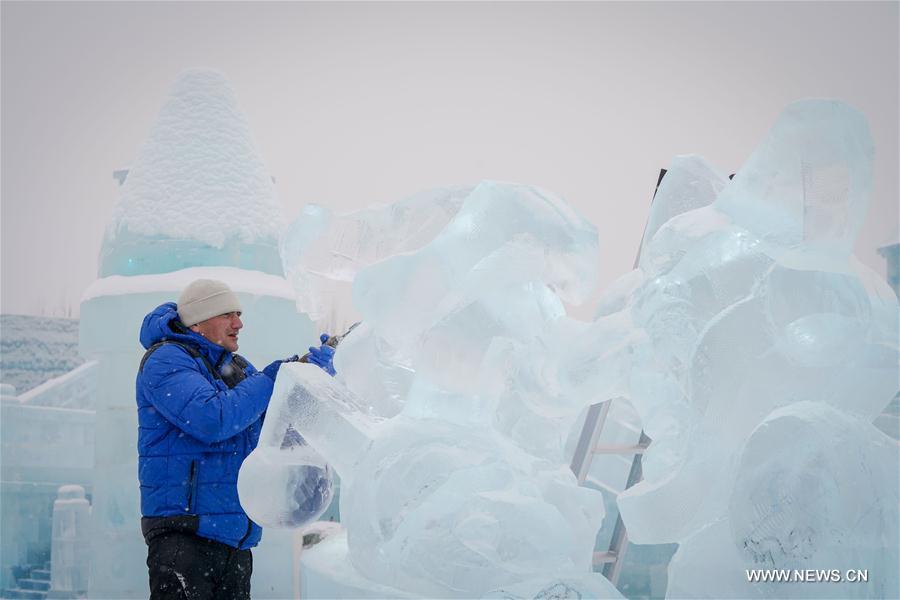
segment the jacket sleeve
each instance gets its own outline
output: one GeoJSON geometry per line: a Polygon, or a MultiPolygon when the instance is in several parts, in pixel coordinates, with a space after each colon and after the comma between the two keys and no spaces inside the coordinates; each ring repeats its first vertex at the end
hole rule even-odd
{"type": "Polygon", "coordinates": [[[266,409],[272,393],[274,382],[262,373],[254,372],[232,389],[221,390],[205,376],[203,367],[183,350],[175,346],[163,346],[154,352],[145,364],[142,373],[142,383],[148,391],[147,396],[155,409],[168,421],[180,430],[205,443],[213,443],[225,440],[236,435],[258,420],[266,409]]]}

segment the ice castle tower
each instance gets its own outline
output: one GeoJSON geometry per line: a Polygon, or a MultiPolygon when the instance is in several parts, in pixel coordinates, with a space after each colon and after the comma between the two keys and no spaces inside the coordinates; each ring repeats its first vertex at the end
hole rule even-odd
{"type": "Polygon", "coordinates": [[[191,70],[179,77],[135,163],[127,174],[118,203],[105,233],[100,259],[100,276],[163,273],[196,266],[230,266],[281,275],[282,270],[277,241],[286,223],[274,192],[273,182],[254,147],[246,121],[238,110],[234,95],[224,77],[215,71],[191,70]]]}
{"type": "MultiPolygon", "coordinates": [[[[285,224],[270,175],[266,171],[226,79],[216,71],[192,70],[180,75],[125,180],[101,248],[98,277],[82,297],[79,342],[81,355],[98,361],[95,455],[91,526],[91,598],[147,598],[146,549],[140,531],[139,488],[137,478],[135,376],[144,350],[138,341],[143,316],[163,302],[175,301],[186,284],[201,277],[225,280],[239,296],[244,310],[240,352],[257,366],[301,352],[317,340],[310,318],[296,311],[293,289],[283,277],[278,243],[285,224]]],[[[291,552],[284,532],[267,530],[256,556],[253,587],[255,598],[291,597],[291,552]]]]}

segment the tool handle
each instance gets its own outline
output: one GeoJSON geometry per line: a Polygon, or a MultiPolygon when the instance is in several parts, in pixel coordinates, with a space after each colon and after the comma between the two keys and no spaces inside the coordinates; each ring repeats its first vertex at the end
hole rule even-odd
{"type": "MultiPolygon", "coordinates": [[[[341,341],[355,328],[362,322],[356,322],[344,333],[340,335],[334,336],[329,337],[323,344],[333,348],[336,348],[341,341]]],[[[307,353],[299,358],[299,362],[307,363],[310,353],[307,353]]]]}

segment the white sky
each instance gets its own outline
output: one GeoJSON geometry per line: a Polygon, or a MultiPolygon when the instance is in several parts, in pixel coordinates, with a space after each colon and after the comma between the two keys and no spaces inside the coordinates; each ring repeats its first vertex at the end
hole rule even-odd
{"type": "Polygon", "coordinates": [[[725,172],[737,171],[787,103],[804,97],[830,97],[846,101],[867,115],[876,145],[876,193],[856,251],[861,260],[883,274],[885,265],[874,249],[896,235],[898,216],[898,18],[898,2],[682,3],[518,3],[4,2],[0,6],[2,177],[2,295],[0,312],[30,314],[77,314],[81,293],[95,278],[102,233],[118,195],[111,171],[131,164],[178,74],[187,67],[213,67],[227,75],[276,186],[287,217],[292,220],[307,201],[344,211],[395,200],[429,187],[497,179],[533,184],[557,193],[598,226],[603,259],[599,268],[602,287],[631,269],[657,173],[676,154],[699,153],[725,172]]]}

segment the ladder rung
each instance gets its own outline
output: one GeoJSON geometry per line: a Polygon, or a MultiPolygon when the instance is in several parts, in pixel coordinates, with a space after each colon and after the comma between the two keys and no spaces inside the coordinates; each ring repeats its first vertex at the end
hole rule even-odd
{"type": "Polygon", "coordinates": [[[604,490],[617,497],[622,491],[617,489],[612,486],[601,481],[593,477],[587,477],[585,481],[594,485],[604,490]]]}
{"type": "Polygon", "coordinates": [[[617,560],[617,553],[610,551],[606,552],[593,552],[593,566],[610,563],[615,563],[617,560]]]}
{"type": "Polygon", "coordinates": [[[636,434],[642,433],[642,429],[633,425],[632,424],[620,421],[617,421],[618,424],[624,428],[636,434]]]}
{"type": "Polygon", "coordinates": [[[583,483],[588,472],[594,455],[593,451],[610,409],[611,400],[589,406],[585,421],[571,464],[571,469],[576,476],[579,486],[583,483]]]}
{"type": "Polygon", "coordinates": [[[593,454],[643,454],[648,446],[643,444],[639,444],[635,445],[607,445],[594,447],[593,454]]]}

